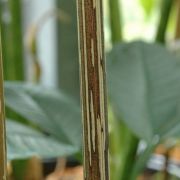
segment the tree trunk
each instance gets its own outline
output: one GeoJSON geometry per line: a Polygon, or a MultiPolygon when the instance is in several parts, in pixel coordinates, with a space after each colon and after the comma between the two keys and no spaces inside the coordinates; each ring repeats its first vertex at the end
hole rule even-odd
{"type": "Polygon", "coordinates": [[[2,60],[1,49],[1,45],[0,47],[0,179],[2,180],[6,180],[6,143],[5,128],[5,124],[4,107],[4,98],[3,81],[3,73],[2,60]]]}
{"type": "Polygon", "coordinates": [[[83,114],[84,141],[84,180],[109,180],[108,155],[108,138],[107,115],[106,88],[105,79],[104,44],[103,28],[102,7],[102,0],[78,0],[78,11],[79,29],[80,51],[81,61],[80,59],[81,73],[81,91],[83,114]]]}

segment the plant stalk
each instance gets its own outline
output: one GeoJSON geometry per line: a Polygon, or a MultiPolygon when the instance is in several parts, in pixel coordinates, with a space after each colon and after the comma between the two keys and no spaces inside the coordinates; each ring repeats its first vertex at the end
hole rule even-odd
{"type": "Polygon", "coordinates": [[[5,121],[4,104],[4,95],[3,78],[3,70],[2,59],[1,44],[0,47],[0,55],[1,53],[0,58],[0,166],[1,164],[0,171],[0,179],[2,180],[6,180],[6,174],[7,176],[6,168],[7,164],[6,155],[6,144],[5,121]]]}
{"type": "Polygon", "coordinates": [[[152,143],[154,142],[150,143],[143,153],[139,155],[140,156],[136,159],[135,164],[131,172],[130,180],[135,180],[143,170],[146,165],[147,162],[151,156],[151,155],[156,147],[157,147],[158,142],[154,143],[152,143]]]}
{"type": "Polygon", "coordinates": [[[79,74],[78,53],[78,42],[77,21],[76,0],[70,0],[72,1],[65,0],[56,0],[57,4],[57,7],[61,9],[68,14],[69,18],[69,22],[64,22],[62,21],[58,22],[57,27],[58,36],[57,43],[58,59],[57,63],[58,83],[58,87],[69,95],[79,104],[80,104],[80,93],[79,74]]]}
{"type": "MultiPolygon", "coordinates": [[[[111,179],[116,180],[120,180],[129,179],[129,173],[133,167],[133,163],[135,160],[136,155],[139,142],[139,139],[132,134],[132,133],[123,122],[116,117],[111,117],[112,121],[109,122],[112,126],[112,131],[110,134],[110,147],[111,165],[110,163],[111,171],[111,179]]],[[[119,0],[109,0],[109,12],[110,16],[111,32],[111,39],[113,44],[117,43],[122,41],[122,28],[121,19],[120,4],[119,0]]]]}
{"type": "Polygon", "coordinates": [[[13,176],[15,179],[16,180],[24,180],[25,174],[26,169],[28,161],[27,159],[23,160],[14,160],[10,163],[12,163],[13,171],[13,176]]]}
{"type": "Polygon", "coordinates": [[[110,21],[111,35],[111,39],[113,44],[121,41],[122,39],[122,26],[121,21],[122,23],[121,17],[120,4],[119,0],[108,0],[109,6],[109,11],[110,21]]]}
{"type": "Polygon", "coordinates": [[[157,30],[156,37],[156,42],[163,43],[165,43],[166,38],[166,34],[169,20],[172,7],[174,0],[162,0],[160,15],[160,17],[157,30]]]}
{"type": "Polygon", "coordinates": [[[177,11],[177,15],[176,26],[175,36],[175,40],[176,40],[180,39],[180,1],[178,0],[176,2],[177,11]]]}
{"type": "Polygon", "coordinates": [[[120,135],[122,136],[122,135],[124,136],[123,141],[121,144],[122,150],[120,151],[121,161],[122,164],[120,168],[119,177],[118,179],[121,180],[126,180],[130,179],[130,173],[128,172],[132,172],[132,171],[134,167],[134,163],[136,159],[138,146],[139,144],[139,139],[134,135],[132,133],[125,125],[121,124],[121,130],[123,127],[124,131],[124,134],[121,133],[120,135]]]}
{"type": "MultiPolygon", "coordinates": [[[[22,20],[21,7],[22,1],[20,0],[10,0],[2,2],[1,1],[0,7],[1,19],[0,17],[1,22],[2,32],[2,42],[4,65],[4,76],[5,80],[9,80],[14,81],[24,80],[24,69],[23,52],[23,48],[22,27],[22,20]],[[8,12],[9,18],[10,19],[5,19],[5,14],[7,14],[8,12]]],[[[24,173],[26,167],[25,164],[26,160],[23,161],[19,160],[15,160],[17,161],[12,161],[13,174],[15,179],[19,180],[23,179],[23,171],[24,173]]],[[[7,116],[19,121],[23,121],[23,119],[8,109],[6,109],[6,116],[7,116]]]]}
{"type": "Polygon", "coordinates": [[[78,11],[79,31],[80,51],[81,59],[80,57],[81,90],[83,117],[84,139],[84,180],[109,180],[108,154],[108,136],[107,113],[106,91],[105,74],[105,68],[104,45],[103,21],[102,4],[102,0],[78,0],[78,11]]]}
{"type": "Polygon", "coordinates": [[[132,134],[132,133],[127,127],[124,123],[115,119],[114,122],[110,122],[110,124],[114,126],[112,126],[112,131],[110,134],[110,147],[111,167],[111,179],[116,180],[124,180],[124,179],[128,180],[130,177],[130,173],[132,170],[134,165],[133,161],[134,162],[136,158],[137,150],[139,142],[139,139],[132,134]]]}
{"type": "Polygon", "coordinates": [[[23,52],[23,45],[21,23],[21,0],[15,0],[17,1],[11,0],[6,1],[8,2],[1,2],[1,7],[0,5],[1,13],[1,17],[2,37],[2,42],[4,65],[4,78],[7,80],[24,80],[24,73],[23,52]],[[8,20],[5,19],[4,16],[5,13],[9,13],[10,19],[8,20]]]}

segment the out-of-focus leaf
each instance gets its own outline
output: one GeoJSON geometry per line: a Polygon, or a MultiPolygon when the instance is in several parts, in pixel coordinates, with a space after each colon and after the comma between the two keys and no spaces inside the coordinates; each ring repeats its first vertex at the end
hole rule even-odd
{"type": "Polygon", "coordinates": [[[23,159],[28,158],[32,156],[36,156],[44,158],[53,157],[57,157],[71,155],[77,152],[79,148],[76,148],[72,145],[66,144],[59,141],[58,140],[51,137],[29,127],[21,124],[17,122],[11,120],[7,120],[6,122],[7,136],[7,142],[8,160],[19,159],[23,159]]]}
{"type": "Polygon", "coordinates": [[[70,99],[62,93],[54,90],[50,90],[43,87],[27,84],[17,83],[13,83],[5,82],[5,92],[6,106],[10,108],[25,118],[32,123],[38,128],[42,130],[43,132],[48,134],[54,138],[59,142],[67,144],[72,145],[77,148],[80,148],[81,144],[81,118],[80,107],[77,105],[70,99]]]}
{"type": "MultiPolygon", "coordinates": [[[[177,112],[178,106],[177,106],[180,93],[180,67],[176,58],[163,47],[156,44],[149,44],[141,42],[135,42],[128,44],[120,44],[115,46],[108,56],[107,66],[108,74],[109,95],[112,106],[115,113],[122,118],[125,122],[137,136],[148,141],[150,141],[156,135],[161,137],[165,136],[179,124],[179,119],[180,117],[177,112]]],[[[174,133],[171,133],[172,136],[174,133]]]]}
{"type": "Polygon", "coordinates": [[[139,0],[141,5],[143,8],[147,16],[149,16],[151,14],[153,7],[155,4],[155,0],[139,0]]]}

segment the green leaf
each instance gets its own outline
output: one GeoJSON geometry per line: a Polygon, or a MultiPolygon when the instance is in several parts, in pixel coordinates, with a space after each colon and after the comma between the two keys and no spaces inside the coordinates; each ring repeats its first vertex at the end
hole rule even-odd
{"type": "Polygon", "coordinates": [[[23,125],[17,122],[11,120],[7,120],[6,122],[7,136],[7,142],[8,160],[19,159],[25,159],[34,156],[38,156],[44,158],[53,157],[57,157],[71,155],[77,152],[79,150],[78,149],[71,145],[65,144],[49,136],[35,130],[30,127],[23,125]]]}
{"type": "Polygon", "coordinates": [[[153,8],[153,7],[155,3],[155,0],[139,0],[142,7],[143,7],[144,11],[148,17],[151,13],[153,8]]]}
{"type": "Polygon", "coordinates": [[[114,47],[108,56],[107,66],[108,74],[108,81],[110,101],[115,112],[118,116],[122,118],[132,131],[140,138],[150,141],[152,140],[154,136],[160,136],[160,138],[166,135],[178,125],[180,117],[177,112],[178,106],[177,107],[180,91],[180,67],[176,58],[163,47],[157,44],[149,44],[141,42],[134,42],[129,44],[119,44],[114,47]]]}
{"type": "Polygon", "coordinates": [[[37,86],[31,84],[15,83],[5,82],[5,92],[6,106],[10,108],[25,118],[33,124],[39,129],[43,132],[48,134],[57,140],[62,143],[68,144],[80,149],[81,143],[81,118],[80,107],[64,94],[63,93],[48,89],[43,87],[37,86]]]}

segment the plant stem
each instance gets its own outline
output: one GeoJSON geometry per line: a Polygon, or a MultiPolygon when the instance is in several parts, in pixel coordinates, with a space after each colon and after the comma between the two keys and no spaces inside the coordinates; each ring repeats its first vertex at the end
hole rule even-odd
{"type": "MultiPolygon", "coordinates": [[[[1,2],[0,7],[0,11],[1,15],[0,19],[1,21],[2,35],[2,42],[4,65],[4,78],[7,80],[24,80],[24,70],[23,53],[23,49],[22,28],[22,24],[21,17],[22,19],[21,10],[21,5],[22,1],[20,0],[7,0],[9,1],[1,2]],[[5,19],[5,14],[7,14],[8,12],[9,18],[10,19],[5,19]]],[[[23,171],[25,171],[25,165],[24,165],[26,161],[24,160],[22,165],[22,161],[18,160],[16,160],[16,164],[14,160],[12,163],[12,166],[15,179],[19,180],[23,179],[23,171]]],[[[21,118],[14,113],[8,109],[6,109],[6,116],[10,117],[16,120],[23,121],[22,118],[21,118]]]]}
{"type": "Polygon", "coordinates": [[[24,76],[23,49],[23,45],[21,23],[21,0],[15,0],[17,1],[11,0],[7,0],[9,1],[1,3],[1,17],[2,37],[2,46],[3,50],[4,66],[4,78],[7,80],[24,80],[24,76]],[[4,13],[9,13],[10,18],[9,21],[4,18],[4,13]],[[4,12],[7,11],[9,12],[4,12]]]}
{"type": "Polygon", "coordinates": [[[6,180],[6,167],[7,163],[6,158],[6,143],[5,122],[4,105],[4,92],[3,88],[4,90],[3,83],[3,70],[1,48],[1,44],[0,47],[0,104],[1,102],[0,109],[0,166],[1,164],[0,171],[0,179],[2,180],[6,180]]]}
{"type": "Polygon", "coordinates": [[[156,37],[156,42],[163,43],[165,43],[166,35],[167,28],[170,15],[170,14],[174,0],[162,0],[161,10],[160,15],[160,17],[157,30],[156,37]]]}
{"type": "Polygon", "coordinates": [[[116,180],[124,180],[124,179],[128,180],[130,176],[130,173],[133,168],[134,164],[133,162],[135,161],[137,150],[139,142],[139,139],[135,136],[132,133],[123,122],[119,121],[116,119],[115,118],[114,122],[110,122],[111,127],[112,131],[110,134],[110,147],[111,167],[111,179],[116,180]]]}
{"type": "Polygon", "coordinates": [[[13,175],[15,179],[16,180],[24,180],[25,172],[28,160],[24,159],[26,160],[13,160],[12,163],[13,171],[13,175]]]}
{"type": "MultiPolygon", "coordinates": [[[[120,150],[121,162],[122,163],[121,168],[119,174],[120,175],[118,179],[121,180],[128,180],[130,177],[130,173],[128,172],[132,172],[132,171],[134,167],[134,163],[132,162],[135,162],[137,153],[137,149],[139,144],[139,139],[134,135],[132,133],[124,124],[124,127],[120,127],[122,128],[120,129],[124,128],[124,141],[121,145],[121,147],[123,147],[121,151],[120,150]]],[[[122,126],[122,124],[120,125],[122,126]]]]}
{"type": "Polygon", "coordinates": [[[81,74],[81,91],[83,115],[84,135],[84,180],[109,180],[108,153],[108,137],[107,114],[106,92],[105,75],[105,69],[104,46],[103,19],[102,14],[102,0],[78,0],[78,10],[79,30],[80,50],[81,58],[80,62],[81,68],[80,70],[81,74]]]}
{"type": "Polygon", "coordinates": [[[175,36],[175,40],[180,39],[180,1],[179,0],[176,2],[177,10],[177,14],[176,27],[175,36]]]}
{"type": "Polygon", "coordinates": [[[57,69],[58,73],[58,87],[65,92],[75,99],[75,100],[78,104],[80,100],[80,93],[79,75],[78,54],[78,43],[77,20],[76,1],[78,0],[70,0],[72,1],[64,0],[56,0],[57,4],[57,7],[63,10],[68,14],[70,21],[68,22],[59,21],[57,27],[58,37],[57,41],[58,53],[57,69]]]}
{"type": "Polygon", "coordinates": [[[143,153],[139,155],[138,159],[136,160],[133,168],[131,172],[130,180],[135,180],[143,170],[146,165],[146,164],[154,150],[158,143],[157,142],[155,143],[152,142],[152,144],[151,142],[143,153]]]}
{"type": "MultiPolygon", "coordinates": [[[[124,179],[128,180],[130,176],[129,177],[129,173],[133,167],[134,164],[131,162],[134,162],[136,155],[139,142],[139,139],[132,134],[132,133],[122,121],[114,117],[111,118],[114,119],[111,123],[112,127],[112,131],[110,135],[110,145],[111,165],[110,163],[111,171],[111,179],[116,180],[124,180],[124,179]]],[[[109,0],[109,7],[110,7],[109,11],[110,15],[111,33],[112,43],[114,44],[121,41],[122,39],[122,28],[121,21],[120,4],[119,0],[109,0]]]]}
{"type": "Polygon", "coordinates": [[[120,122],[115,119],[113,112],[110,106],[108,109],[108,110],[110,131],[109,134],[109,142],[110,160],[110,179],[116,180],[119,179],[120,170],[121,164],[121,146],[123,138],[120,135],[120,131],[122,134],[123,129],[120,127],[122,127],[120,122]]]}
{"type": "MultiPolygon", "coordinates": [[[[23,48],[21,24],[21,0],[13,1],[15,0],[9,0],[7,1],[2,1],[0,4],[0,19],[2,34],[2,43],[3,57],[4,79],[7,80],[24,80],[24,76],[23,57],[23,48]],[[7,16],[8,13],[9,17],[10,18],[5,18],[5,14],[7,16]]],[[[8,115],[9,118],[17,119],[20,117],[8,109],[6,109],[6,116],[8,115]]]]}
{"type": "Polygon", "coordinates": [[[113,44],[121,41],[122,39],[122,28],[121,19],[120,8],[120,4],[119,0],[108,0],[109,4],[109,9],[110,23],[111,27],[110,25],[111,31],[111,39],[113,44]]]}
{"type": "MultiPolygon", "coordinates": [[[[4,78],[6,80],[14,81],[20,80],[24,80],[23,56],[23,44],[22,40],[21,19],[21,0],[14,1],[12,0],[7,0],[9,1],[4,1],[0,3],[0,19],[2,34],[2,44],[3,58],[4,78]],[[9,15],[9,19],[5,19],[5,13],[7,17],[7,13],[9,15]]],[[[14,113],[8,109],[6,109],[6,116],[8,115],[9,118],[17,119],[18,116],[14,113]]]]}

